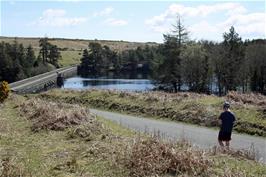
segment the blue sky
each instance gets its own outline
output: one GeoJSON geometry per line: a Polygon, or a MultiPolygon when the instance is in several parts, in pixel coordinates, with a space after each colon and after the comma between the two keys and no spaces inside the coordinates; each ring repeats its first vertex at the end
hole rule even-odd
{"type": "Polygon", "coordinates": [[[227,31],[231,25],[234,25],[237,31],[243,39],[265,38],[266,22],[265,1],[259,1],[187,1],[128,1],[124,2],[120,1],[89,1],[73,0],[67,1],[63,0],[45,1],[8,1],[1,1],[1,27],[0,36],[6,36],[29,37],[42,37],[44,36],[66,38],[118,40],[148,42],[163,42],[162,34],[171,31],[171,25],[175,22],[177,14],[181,15],[183,23],[190,33],[190,38],[198,40],[205,39],[217,41],[221,41],[223,32],[227,31]]]}

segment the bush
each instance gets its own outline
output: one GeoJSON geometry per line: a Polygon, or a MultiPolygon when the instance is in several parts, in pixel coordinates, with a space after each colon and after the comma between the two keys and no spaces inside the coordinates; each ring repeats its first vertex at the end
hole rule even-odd
{"type": "Polygon", "coordinates": [[[79,125],[93,119],[86,108],[75,105],[59,103],[49,102],[34,98],[33,98],[26,101],[21,105],[20,106],[20,110],[22,114],[32,121],[32,127],[31,127],[33,132],[37,132],[41,130],[63,130],[74,125],[79,125]]]}
{"type": "Polygon", "coordinates": [[[263,95],[258,93],[254,93],[244,94],[233,91],[230,92],[226,95],[228,99],[235,102],[239,102],[243,104],[251,104],[255,105],[260,106],[266,105],[266,96],[263,95]]]}
{"type": "Polygon", "coordinates": [[[73,138],[80,138],[86,141],[90,141],[95,139],[101,135],[102,140],[104,136],[107,136],[104,133],[103,125],[98,121],[96,119],[92,119],[87,122],[80,125],[72,128],[68,130],[67,135],[68,133],[68,138],[72,139],[73,138]]]}
{"type": "Polygon", "coordinates": [[[211,168],[213,163],[204,152],[194,149],[188,145],[183,142],[176,144],[169,142],[165,142],[153,137],[146,140],[137,140],[127,151],[127,153],[122,161],[126,168],[130,171],[129,176],[143,176],[157,176],[161,175],[170,174],[180,175],[185,174],[189,176],[210,176],[207,174],[211,173],[211,168]]]}
{"type": "Polygon", "coordinates": [[[8,83],[9,82],[4,81],[0,83],[0,103],[1,103],[8,97],[10,90],[8,83]]]}

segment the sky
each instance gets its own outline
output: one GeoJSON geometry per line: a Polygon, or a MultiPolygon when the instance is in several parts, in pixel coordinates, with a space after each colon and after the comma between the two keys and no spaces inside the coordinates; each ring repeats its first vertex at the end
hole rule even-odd
{"type": "Polygon", "coordinates": [[[49,0],[45,1],[7,0],[1,0],[0,36],[23,37],[41,37],[83,39],[114,40],[118,40],[142,42],[163,42],[163,34],[171,33],[172,25],[177,21],[177,15],[180,15],[182,22],[189,33],[190,39],[197,40],[206,40],[221,41],[224,32],[227,32],[232,24],[243,39],[249,39],[266,38],[266,6],[265,1],[139,1],[96,1],[74,0],[49,0]]]}

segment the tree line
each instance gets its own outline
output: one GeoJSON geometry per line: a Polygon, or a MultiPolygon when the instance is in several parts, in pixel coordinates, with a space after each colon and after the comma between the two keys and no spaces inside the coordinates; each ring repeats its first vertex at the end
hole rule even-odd
{"type": "Polygon", "coordinates": [[[164,43],[159,46],[161,57],[158,63],[157,69],[153,78],[163,85],[171,85],[173,91],[177,92],[183,89],[196,92],[210,93],[216,90],[219,95],[223,95],[232,90],[236,90],[244,92],[251,91],[263,93],[266,94],[266,41],[264,40],[243,41],[232,25],[228,32],[223,33],[223,41],[219,43],[215,43],[210,41],[201,41],[197,42],[189,40],[188,32],[178,17],[177,24],[173,26],[172,34],[164,34],[164,43]]]}
{"type": "Polygon", "coordinates": [[[148,44],[144,48],[138,47],[135,49],[125,50],[121,52],[118,52],[109,48],[109,47],[105,45],[103,46],[96,42],[92,42],[88,44],[88,49],[83,50],[83,53],[81,59],[81,63],[78,68],[79,75],[95,77],[106,74],[106,73],[111,71],[116,74],[121,73],[131,73],[135,72],[150,73],[152,64],[154,58],[154,54],[158,48],[154,47],[150,47],[148,44]]]}
{"type": "Polygon", "coordinates": [[[4,80],[10,83],[39,74],[50,71],[54,69],[59,67],[58,61],[61,57],[60,52],[57,46],[50,44],[47,37],[39,39],[39,44],[40,50],[38,56],[36,57],[33,47],[30,45],[24,48],[23,44],[19,44],[16,39],[12,44],[4,42],[0,42],[0,81],[4,80]]]}
{"type": "Polygon", "coordinates": [[[205,40],[199,41],[194,41],[189,39],[189,33],[182,23],[179,16],[170,34],[163,34],[164,39],[163,43],[157,46],[152,47],[147,45],[143,48],[139,47],[135,49],[123,51],[119,53],[111,49],[107,46],[102,46],[98,43],[90,43],[88,49],[84,49],[79,68],[80,73],[92,75],[96,76],[102,74],[107,71],[113,71],[117,73],[124,72],[132,72],[137,71],[148,72],[152,78],[157,83],[158,88],[175,92],[185,90],[203,93],[215,93],[223,95],[232,90],[236,90],[244,92],[251,91],[258,92],[266,94],[266,40],[261,39],[249,41],[250,40],[243,41],[233,26],[228,31],[223,33],[223,41],[219,43],[205,40]]]}

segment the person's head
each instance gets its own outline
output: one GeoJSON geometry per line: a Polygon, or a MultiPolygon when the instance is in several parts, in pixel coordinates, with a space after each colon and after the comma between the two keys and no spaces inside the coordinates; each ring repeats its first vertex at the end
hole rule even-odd
{"type": "Polygon", "coordinates": [[[230,107],[230,103],[228,102],[224,102],[223,107],[224,110],[228,110],[230,107]]]}

